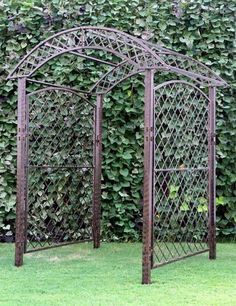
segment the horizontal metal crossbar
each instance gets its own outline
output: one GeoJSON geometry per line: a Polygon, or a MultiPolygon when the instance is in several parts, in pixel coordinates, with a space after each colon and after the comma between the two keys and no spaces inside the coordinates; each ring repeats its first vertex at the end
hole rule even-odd
{"type": "Polygon", "coordinates": [[[208,168],[206,167],[200,167],[196,168],[173,168],[159,169],[155,169],[155,172],[168,172],[183,171],[187,171],[191,172],[196,171],[206,170],[207,172],[208,168]]]}
{"type": "Polygon", "coordinates": [[[209,248],[205,248],[207,249],[204,249],[200,251],[195,252],[190,254],[178,257],[174,259],[171,259],[165,262],[163,262],[159,264],[154,264],[152,267],[152,269],[158,268],[167,264],[168,264],[179,261],[183,259],[185,259],[193,256],[198,255],[205,253],[209,251],[209,248]]]}
{"type": "Polygon", "coordinates": [[[39,168],[48,169],[48,168],[52,169],[50,168],[54,169],[69,168],[69,169],[72,168],[82,168],[82,169],[86,168],[90,169],[88,168],[94,168],[94,166],[78,166],[74,165],[70,166],[60,166],[44,165],[35,165],[30,164],[26,165],[26,167],[35,168],[39,168]]]}
{"type": "Polygon", "coordinates": [[[81,241],[76,241],[61,243],[56,245],[52,245],[43,247],[40,247],[33,249],[26,250],[25,253],[32,253],[34,252],[46,250],[59,247],[64,246],[76,244],[87,242],[90,242],[94,240],[92,239],[85,239],[81,241]]]}
{"type": "MultiPolygon", "coordinates": [[[[27,78],[27,82],[49,86],[46,88],[51,88],[60,89],[68,91],[73,91],[74,93],[81,94],[81,93],[89,95],[90,93],[87,91],[79,90],[72,87],[64,86],[59,84],[55,84],[43,81],[35,80],[36,79],[27,78]]],[[[28,95],[31,94],[35,94],[35,90],[33,93],[28,93],[28,95]]],[[[86,99],[87,97],[85,96],[84,98],[86,99]]]]}

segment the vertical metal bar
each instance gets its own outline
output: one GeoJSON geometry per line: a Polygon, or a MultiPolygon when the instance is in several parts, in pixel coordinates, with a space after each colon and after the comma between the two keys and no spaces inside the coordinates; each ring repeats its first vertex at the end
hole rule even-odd
{"type": "Polygon", "coordinates": [[[24,241],[24,253],[26,253],[27,249],[27,239],[28,221],[28,185],[29,169],[28,165],[29,163],[28,159],[29,143],[29,136],[28,138],[29,132],[29,98],[26,94],[26,101],[25,112],[26,116],[25,125],[26,129],[25,130],[25,168],[26,166],[25,173],[26,180],[25,187],[25,236],[24,241]]]}
{"type": "Polygon", "coordinates": [[[94,174],[93,197],[93,222],[92,226],[93,230],[93,234],[94,248],[100,248],[100,229],[101,207],[101,175],[102,153],[102,123],[103,101],[103,95],[99,94],[98,93],[97,98],[95,112],[95,127],[94,125],[95,130],[94,153],[94,174]]]}
{"type": "Polygon", "coordinates": [[[208,233],[209,255],[209,259],[216,259],[216,209],[215,200],[216,194],[215,167],[216,169],[215,161],[216,157],[215,148],[215,116],[216,108],[215,110],[216,96],[216,87],[209,87],[209,101],[210,99],[209,108],[209,133],[208,137],[209,147],[208,155],[209,171],[209,189],[208,218],[208,233]]]}
{"type": "Polygon", "coordinates": [[[153,85],[153,104],[151,112],[152,117],[153,131],[153,135],[152,150],[153,151],[152,158],[152,221],[152,225],[151,231],[152,229],[151,239],[152,237],[151,244],[151,251],[152,249],[151,256],[151,269],[153,268],[154,264],[154,243],[155,239],[154,224],[155,203],[155,140],[155,128],[156,130],[155,121],[155,100],[154,83],[153,85]]]}
{"type": "Polygon", "coordinates": [[[154,101],[154,71],[149,69],[145,73],[145,85],[144,126],[144,186],[143,215],[143,248],[142,271],[142,284],[149,284],[151,281],[151,259],[153,250],[152,249],[152,223],[153,201],[153,182],[152,184],[153,176],[153,123],[154,101]]]}
{"type": "Polygon", "coordinates": [[[18,78],[18,114],[17,137],[17,192],[16,215],[16,226],[15,249],[15,265],[20,267],[23,263],[23,258],[25,239],[25,224],[26,202],[26,197],[25,199],[26,191],[26,179],[25,154],[26,142],[25,138],[26,122],[26,78],[18,78]]]}

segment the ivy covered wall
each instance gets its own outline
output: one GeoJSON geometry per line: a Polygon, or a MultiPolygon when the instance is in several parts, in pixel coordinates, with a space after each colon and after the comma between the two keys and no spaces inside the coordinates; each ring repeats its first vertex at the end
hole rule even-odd
{"type": "MultiPolygon", "coordinates": [[[[219,235],[232,236],[236,233],[236,104],[235,96],[236,82],[236,2],[229,0],[164,1],[114,0],[82,1],[78,0],[28,0],[24,1],[14,0],[0,0],[0,56],[1,60],[0,71],[0,182],[0,238],[4,235],[10,235],[14,230],[15,207],[16,141],[16,82],[6,80],[6,76],[22,56],[40,41],[61,30],[83,25],[98,25],[116,28],[145,39],[160,43],[171,49],[194,57],[207,65],[227,81],[232,87],[218,91],[217,110],[217,225],[219,235]]],[[[139,239],[141,219],[142,197],[141,191],[143,173],[142,168],[142,146],[143,142],[142,129],[143,122],[142,113],[143,109],[142,98],[143,92],[142,79],[136,78],[131,81],[123,82],[105,101],[104,123],[103,186],[103,236],[107,239],[120,240],[139,239]]],[[[79,67],[83,69],[83,62],[78,59],[74,62],[66,56],[49,64],[48,70],[53,70],[55,79],[61,84],[82,83],[86,86],[86,75],[78,74],[79,67]]],[[[97,71],[93,67],[89,81],[97,79],[97,71]]],[[[50,72],[47,79],[50,80],[50,72]]]]}

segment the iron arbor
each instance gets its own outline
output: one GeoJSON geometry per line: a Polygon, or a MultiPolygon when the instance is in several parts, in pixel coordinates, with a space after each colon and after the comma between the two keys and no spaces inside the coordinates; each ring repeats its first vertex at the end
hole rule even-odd
{"type": "Polygon", "coordinates": [[[215,215],[215,107],[216,87],[226,86],[226,82],[204,65],[189,57],[110,28],[85,26],[60,32],[41,42],[26,55],[9,75],[9,79],[18,79],[17,182],[16,250],[15,259],[16,266],[22,265],[24,252],[80,241],[93,240],[95,249],[100,246],[101,176],[102,130],[102,112],[104,96],[122,81],[136,74],[144,74],[145,97],[144,102],[144,166],[143,239],[142,283],[147,284],[151,282],[151,269],[176,260],[208,251],[210,259],[216,258],[215,215]],[[51,60],[65,53],[72,54],[110,67],[108,71],[87,91],[50,83],[33,78],[37,70],[51,60]],[[155,84],[154,76],[161,73],[170,74],[169,80],[159,84],[155,84]],[[30,82],[42,87],[32,92],[28,92],[27,87],[30,82]],[[116,61],[104,59],[100,52],[116,57],[116,61]],[[74,218],[67,221],[67,211],[73,212],[74,218]],[[64,147],[63,138],[69,140],[70,146],[64,147]],[[96,104],[90,101],[96,96],[96,104]]]}

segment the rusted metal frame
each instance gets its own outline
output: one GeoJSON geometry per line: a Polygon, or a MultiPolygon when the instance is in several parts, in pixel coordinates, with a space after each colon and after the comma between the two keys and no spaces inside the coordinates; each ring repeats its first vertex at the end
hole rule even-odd
{"type": "MultiPolygon", "coordinates": [[[[193,234],[192,236],[191,234],[192,238],[191,240],[187,242],[187,246],[188,248],[187,252],[183,252],[186,254],[189,253],[189,249],[192,253],[196,252],[194,249],[193,251],[191,244],[193,244],[196,250],[198,251],[202,249],[205,249],[205,246],[203,247],[200,242],[201,241],[194,241],[193,238],[193,234]],[[200,244],[200,248],[198,248],[197,244],[200,244]]],[[[195,216],[195,212],[192,210],[191,210],[188,216],[188,220],[185,225],[187,228],[190,222],[190,225],[193,223],[189,221],[195,216]]],[[[200,175],[200,180],[199,178],[197,182],[194,183],[197,185],[198,185],[201,178],[201,173],[200,175]]],[[[180,221],[180,223],[183,221],[184,215],[183,217],[180,221]]],[[[199,218],[196,219],[199,221],[199,218]]],[[[189,236],[184,236],[187,237],[189,236]]],[[[204,169],[203,171],[205,171],[204,169]]]]}
{"type": "Polygon", "coordinates": [[[152,245],[152,238],[153,230],[152,226],[153,218],[152,214],[153,210],[153,148],[153,134],[154,96],[154,70],[148,68],[145,73],[145,87],[144,120],[144,185],[143,214],[143,248],[142,271],[142,284],[149,284],[151,281],[151,270],[152,252],[153,254],[152,245]]]}
{"type": "MultiPolygon", "coordinates": [[[[161,57],[160,57],[150,48],[149,48],[147,44],[143,42],[144,41],[140,39],[126,33],[118,31],[113,29],[113,32],[115,32],[121,36],[115,38],[105,35],[100,32],[95,32],[92,30],[91,29],[91,33],[95,33],[98,35],[97,36],[105,38],[109,40],[113,40],[116,44],[117,42],[133,48],[133,50],[129,50],[137,54],[135,49],[137,49],[143,52],[144,53],[144,57],[146,60],[145,56],[145,52],[146,54],[150,54],[152,56],[161,63],[164,67],[168,67],[168,65],[163,61],[161,57]],[[130,39],[130,42],[126,42],[128,41],[123,38],[125,37],[130,39]]],[[[136,55],[136,64],[137,62],[138,57],[136,55]]],[[[123,46],[119,46],[117,49],[123,46]]],[[[148,68],[153,68],[151,67],[145,67],[148,68]]]]}
{"type": "Polygon", "coordinates": [[[171,72],[175,72],[182,75],[188,76],[189,78],[193,78],[195,82],[196,82],[203,85],[208,86],[210,82],[212,86],[225,86],[225,81],[224,83],[220,81],[213,79],[209,77],[204,76],[200,74],[199,74],[189,71],[180,68],[172,67],[174,66],[169,66],[171,72]],[[207,82],[201,82],[197,79],[200,79],[207,82]]]}
{"type": "Polygon", "coordinates": [[[45,247],[41,247],[27,250],[26,253],[32,253],[34,252],[46,250],[59,247],[63,246],[67,246],[69,245],[82,243],[86,242],[90,242],[93,240],[91,239],[84,239],[84,240],[68,242],[62,243],[55,245],[50,245],[45,247]]]}
{"type": "Polygon", "coordinates": [[[155,176],[156,174],[154,170],[155,170],[155,145],[156,141],[155,128],[155,105],[154,86],[154,74],[153,76],[153,103],[151,111],[152,113],[151,119],[152,121],[152,144],[151,148],[153,153],[152,154],[152,208],[151,217],[152,215],[151,224],[151,249],[151,269],[153,268],[154,262],[154,244],[155,238],[154,234],[155,232],[154,227],[155,221],[154,223],[155,213],[155,176]]]}
{"type": "Polygon", "coordinates": [[[209,249],[207,248],[203,250],[202,250],[186,255],[173,259],[167,261],[159,264],[155,264],[153,267],[153,269],[156,268],[163,266],[167,264],[175,262],[180,260],[185,259],[189,257],[190,257],[204,253],[209,251],[209,249]]]}
{"type": "MultiPolygon", "coordinates": [[[[37,239],[37,241],[30,241],[29,243],[32,247],[34,249],[27,249],[26,253],[52,248],[61,246],[66,245],[72,244],[85,242],[92,241],[92,239],[85,239],[77,240],[73,240],[69,242],[62,242],[55,241],[59,244],[53,244],[54,242],[52,241],[46,241],[47,246],[45,247],[44,248],[45,243],[43,243],[39,240],[41,239],[37,239]],[[34,246],[34,244],[36,244],[40,245],[40,247],[34,246]]],[[[84,220],[82,219],[79,226],[78,230],[80,230],[84,220]]],[[[53,230],[57,227],[55,225],[52,230],[53,230]]],[[[67,231],[65,230],[64,229],[63,234],[67,231]]],[[[88,213],[89,212],[87,212],[86,217],[88,213]]],[[[49,226],[49,223],[48,224],[49,226]]]]}
{"type": "MultiPolygon", "coordinates": [[[[26,251],[27,253],[32,251],[36,251],[40,250],[47,249],[54,247],[53,242],[49,241],[46,242],[47,246],[45,247],[44,248],[45,243],[41,243],[40,239],[35,240],[37,241],[30,241],[29,243],[32,247],[34,249],[29,249],[26,251]],[[39,246],[41,247],[37,247],[37,243],[39,246]],[[36,246],[33,245],[36,244],[36,246]]],[[[71,244],[75,243],[80,242],[92,241],[92,239],[83,239],[76,241],[77,240],[73,240],[69,242],[65,242],[54,245],[57,247],[58,246],[64,245],[71,244]]],[[[83,218],[80,223],[79,229],[80,231],[83,222],[83,218]]],[[[47,192],[48,186],[47,189],[44,191],[47,192]]],[[[54,231],[55,227],[55,225],[53,228],[54,231]]],[[[65,229],[63,233],[64,235],[65,231],[65,229]]],[[[58,243],[58,241],[55,242],[58,243]]],[[[49,226],[49,223],[48,224],[49,226]]]]}
{"type": "MultiPolygon", "coordinates": [[[[161,252],[162,258],[160,259],[164,258],[165,261],[168,261],[167,257],[166,259],[166,254],[164,253],[162,249],[159,245],[160,244],[156,243],[155,244],[157,247],[160,254],[161,252]]],[[[159,253],[155,251],[155,247],[153,250],[153,260],[154,258],[154,257],[158,259],[160,261],[158,254],[159,253]]],[[[154,261],[153,262],[152,268],[155,266],[154,261]]]]}
{"type": "MultiPolygon", "coordinates": [[[[169,253],[173,258],[173,254],[171,248],[169,248],[168,244],[164,242],[163,242],[165,246],[169,253]]],[[[179,253],[179,252],[177,248],[176,248],[174,244],[173,243],[174,248],[177,253],[178,255],[179,253]]],[[[155,174],[157,173],[159,169],[154,169],[155,174]]],[[[155,244],[159,247],[160,251],[162,250],[161,249],[158,244],[158,243],[155,244]]],[[[165,255],[163,256],[165,260],[167,260],[165,255]]],[[[154,208],[154,212],[155,214],[156,207],[154,208]]],[[[156,255],[156,251],[155,254],[157,258],[158,256],[156,255]]],[[[167,217],[166,215],[165,220],[167,217]]],[[[162,253],[163,255],[163,252],[161,252],[162,253]]]]}
{"type": "MultiPolygon", "coordinates": [[[[60,242],[60,240],[57,240],[56,243],[60,243],[57,245],[55,245],[55,246],[59,246],[57,247],[64,245],[79,243],[85,242],[92,241],[92,237],[91,239],[89,238],[90,239],[73,240],[69,242],[60,242]]],[[[46,248],[52,248],[54,247],[54,243],[53,245],[54,242],[48,241],[47,242],[48,246],[46,246],[46,248]]],[[[81,229],[84,221],[84,219],[79,219],[80,221],[78,229],[78,231],[81,229]]],[[[40,250],[43,248],[43,249],[45,248],[44,246],[40,248],[33,247],[35,251],[40,250]]],[[[53,232],[56,227],[56,225],[55,224],[52,230],[53,232]]],[[[89,210],[89,209],[88,208],[86,215],[87,217],[89,210]]],[[[65,229],[63,232],[63,236],[66,232],[66,231],[65,229]]],[[[65,202],[65,205],[67,205],[67,202],[65,202]]],[[[40,245],[42,245],[41,243],[40,245]]]]}
{"type": "MultiPolygon", "coordinates": [[[[38,93],[51,90],[55,90],[55,88],[51,87],[53,88],[48,87],[48,88],[41,89],[32,93],[28,94],[27,97],[32,96],[37,93],[38,93]]],[[[67,92],[70,92],[78,96],[86,102],[89,103],[94,109],[94,105],[88,100],[84,97],[79,94],[76,94],[78,93],[72,91],[72,90],[67,89],[67,92]]],[[[44,136],[44,132],[42,131],[41,133],[35,141],[36,143],[38,139],[42,136],[44,136]]],[[[58,88],[56,89],[58,90],[62,90],[64,93],[64,89],[58,88]]],[[[63,127],[62,125],[59,131],[60,132],[63,128],[63,127]]],[[[43,118],[47,116],[47,114],[45,113],[43,118]]],[[[57,148],[54,148],[54,152],[56,149],[57,148]]],[[[56,123],[55,124],[56,126],[56,123]]]]}
{"type": "MultiPolygon", "coordinates": [[[[109,88],[105,88],[107,89],[103,91],[98,91],[95,93],[100,94],[107,94],[109,92],[116,86],[125,80],[133,76],[143,72],[146,70],[144,69],[137,69],[137,71],[132,72],[126,75],[125,77],[121,78],[117,81],[111,86],[109,88]]],[[[91,94],[95,94],[92,92],[91,90],[91,94]]],[[[100,81],[103,79],[98,80],[100,81]]],[[[90,89],[92,90],[95,88],[90,89]]],[[[99,87],[99,84],[98,85],[99,87]]]]}
{"type": "MultiPolygon", "coordinates": [[[[141,73],[145,71],[145,69],[137,69],[138,70],[127,73],[124,77],[120,78],[115,82],[114,82],[112,86],[108,87],[103,91],[98,91],[95,93],[100,94],[107,94],[109,92],[116,86],[128,78],[129,78],[133,76],[141,73]]],[[[100,79],[96,84],[96,85],[91,88],[91,94],[93,94],[92,90],[96,89],[96,87],[99,87],[100,80],[101,82],[108,74],[113,72],[113,70],[111,70],[100,79]]]]}
{"type": "Polygon", "coordinates": [[[17,189],[16,212],[16,225],[15,248],[15,265],[19,266],[23,265],[23,255],[25,248],[25,231],[26,223],[25,225],[26,207],[26,169],[25,165],[26,161],[26,114],[26,78],[18,78],[18,113],[17,136],[17,189]]]}
{"type": "Polygon", "coordinates": [[[172,81],[167,81],[156,86],[155,87],[154,89],[156,90],[159,89],[164,86],[169,85],[173,83],[178,83],[187,85],[195,89],[203,96],[208,100],[206,101],[209,101],[209,97],[198,87],[194,85],[193,84],[186,81],[180,80],[170,80],[172,81]]]}
{"type": "MultiPolygon", "coordinates": [[[[36,93],[41,92],[46,90],[44,89],[40,89],[42,90],[39,90],[29,95],[30,96],[34,95],[36,93]]],[[[39,243],[41,242],[39,240],[38,243],[41,247],[42,248],[37,248],[38,251],[40,249],[43,248],[43,244],[39,243]]],[[[92,105],[91,102],[85,99],[89,104],[91,104],[91,105],[94,110],[94,105],[92,105]]],[[[92,165],[91,167],[85,166],[80,167],[83,168],[92,168],[92,165]]],[[[50,88],[48,89],[54,90],[58,90],[58,88],[50,88]]],[[[68,91],[73,92],[74,94],[73,90],[68,89],[68,91]]],[[[59,89],[64,91],[62,92],[66,91],[65,90],[61,88],[59,89]]],[[[74,93],[77,95],[79,95],[76,92],[74,93]]],[[[61,166],[57,167],[55,168],[61,168],[59,167],[61,166]]],[[[47,165],[48,166],[44,168],[46,168],[49,166],[47,165]]],[[[49,187],[48,185],[47,189],[49,187]]],[[[47,244],[50,245],[50,243],[47,244]]],[[[68,168],[70,167],[65,167],[68,168]]],[[[83,96],[82,98],[84,98],[83,96]]],[[[73,167],[74,169],[74,166],[73,167]]]]}
{"type": "MultiPolygon", "coordinates": [[[[45,133],[43,130],[34,141],[34,144],[37,143],[38,139],[46,134],[45,133]]],[[[56,135],[56,136],[60,135],[60,133],[63,129],[63,127],[62,125],[59,129],[59,130],[56,135]]],[[[55,153],[57,149],[57,146],[56,146],[53,151],[53,153],[55,153]]],[[[72,146],[70,150],[68,153],[68,155],[73,148],[72,146]]],[[[53,127],[52,127],[53,129],[56,125],[56,122],[53,127]]],[[[32,145],[31,148],[34,148],[34,145],[32,145]]],[[[44,139],[47,139],[47,137],[44,137],[44,139]]],[[[45,117],[48,115],[43,116],[45,117]]]]}
{"type": "Polygon", "coordinates": [[[25,136],[26,140],[25,153],[25,170],[26,176],[25,189],[25,234],[24,249],[24,253],[26,253],[27,247],[27,239],[28,233],[27,235],[28,223],[28,187],[29,169],[28,165],[29,163],[29,140],[29,100],[27,96],[27,95],[25,96],[26,102],[26,113],[26,129],[25,136]]]}
{"type": "MultiPolygon", "coordinates": [[[[230,85],[226,82],[212,70],[204,64],[193,58],[191,58],[191,57],[177,52],[166,48],[164,48],[156,44],[147,41],[144,42],[150,47],[154,49],[151,50],[156,50],[160,53],[158,54],[164,54],[176,56],[178,60],[178,57],[182,58],[200,66],[201,68],[205,69],[208,74],[210,73],[216,78],[210,78],[211,80],[215,80],[222,83],[223,84],[218,86],[228,86],[230,85]]],[[[171,67],[174,67],[170,65],[168,65],[171,67]]]]}
{"type": "MultiPolygon", "coordinates": [[[[173,250],[171,250],[171,246],[169,246],[167,241],[167,244],[165,241],[161,242],[165,245],[165,247],[168,251],[172,258],[173,256],[174,258],[173,250]]],[[[175,244],[171,242],[172,243],[169,243],[171,245],[172,244],[174,248],[174,251],[178,254],[179,254],[179,250],[178,249],[175,245],[175,244]]],[[[179,242],[180,247],[181,247],[184,252],[185,254],[186,252],[183,246],[182,247],[182,242],[179,242]]],[[[165,233],[164,238],[169,234],[167,233],[165,233]]],[[[163,222],[165,222],[167,218],[167,216],[166,216],[163,222]]],[[[176,222],[176,217],[175,220],[176,222]]],[[[158,242],[157,243],[158,245],[158,242]]]]}
{"type": "MultiPolygon", "coordinates": [[[[192,72],[188,72],[182,69],[170,66],[170,68],[153,66],[155,67],[152,68],[162,71],[166,71],[166,70],[175,72],[178,74],[184,75],[192,79],[197,83],[202,84],[206,86],[210,82],[214,81],[215,80],[200,75],[192,72]],[[200,82],[195,78],[199,78],[199,77],[208,81],[207,83],[202,82],[200,82]]],[[[138,73],[145,71],[145,68],[137,68],[137,71],[128,74],[124,77],[125,78],[119,79],[110,87],[105,90],[107,91],[100,92],[96,92],[103,94],[107,93],[111,90],[118,84],[128,78],[138,73]]],[[[89,91],[89,93],[93,94],[93,90],[97,87],[98,87],[100,82],[108,75],[113,73],[113,71],[120,67],[122,70],[122,65],[126,64],[127,60],[120,62],[120,65],[112,69],[106,73],[93,85],[89,91]]],[[[226,83],[218,83],[221,81],[215,81],[217,82],[216,86],[222,86],[226,83]]]]}
{"type": "MultiPolygon", "coordinates": [[[[206,247],[207,246],[203,245],[201,240],[199,240],[195,242],[193,237],[192,235],[192,239],[188,242],[194,244],[194,245],[198,252],[198,250],[205,249],[206,247]]],[[[207,181],[208,169],[207,170],[199,171],[200,177],[196,183],[196,185],[201,184],[201,182],[203,179],[203,178],[207,180],[203,182],[205,182],[207,185],[207,181]],[[202,173],[204,175],[202,178],[202,173]]],[[[205,222],[208,219],[202,219],[201,215],[199,212],[196,223],[198,224],[198,223],[200,219],[205,222]]],[[[192,213],[189,217],[189,219],[186,224],[187,227],[190,222],[189,220],[192,218],[192,214],[194,216],[194,213],[192,210],[192,213]]],[[[191,248],[189,244],[189,248],[191,251],[191,248]]],[[[205,244],[207,244],[206,242],[205,240],[205,244]]],[[[206,189],[205,191],[207,191],[206,189]]]]}
{"type": "Polygon", "coordinates": [[[128,63],[127,60],[124,60],[121,62],[117,65],[115,65],[117,66],[110,69],[110,70],[103,75],[102,76],[94,85],[90,88],[89,93],[92,93],[94,89],[95,89],[100,85],[98,84],[107,77],[105,76],[109,76],[108,75],[113,73],[117,68],[120,68],[121,69],[123,65],[127,64],[128,63]]]}
{"type": "Polygon", "coordinates": [[[100,232],[101,204],[101,184],[102,150],[102,127],[103,105],[103,95],[99,94],[97,96],[95,112],[94,133],[94,178],[93,183],[94,181],[93,188],[93,213],[92,228],[93,234],[94,248],[100,248],[100,232]]]}
{"type": "MultiPolygon", "coordinates": [[[[199,93],[200,91],[201,93],[207,100],[209,100],[207,96],[202,92],[201,91],[201,90],[198,89],[200,88],[195,87],[197,89],[199,93]]],[[[182,83],[187,84],[192,86],[190,87],[194,87],[192,84],[188,83],[184,81],[177,81],[177,83],[182,83]]],[[[182,169],[160,169],[163,170],[174,170],[172,171],[180,170],[184,170],[182,169]]],[[[168,81],[170,82],[165,82],[164,85],[166,85],[174,82],[172,81],[168,81]]],[[[156,89],[162,87],[163,85],[162,83],[160,86],[159,84],[156,88],[156,89]]],[[[209,168],[202,168],[204,169],[200,169],[200,170],[206,170],[209,168]]],[[[157,172],[158,172],[158,169],[154,170],[157,172]]],[[[184,250],[184,254],[185,252],[186,254],[185,249],[182,249],[184,250]]],[[[195,170],[193,167],[191,170],[195,170]]],[[[192,251],[191,248],[190,251],[192,251]]],[[[198,170],[199,170],[199,168],[197,169],[198,170]]],[[[194,254],[196,253],[195,251],[194,254]]]]}
{"type": "Polygon", "coordinates": [[[62,168],[68,169],[73,168],[77,169],[80,168],[84,169],[84,168],[88,169],[86,168],[93,168],[93,166],[55,166],[45,165],[39,166],[41,165],[36,165],[30,164],[29,166],[32,168],[43,168],[47,169],[48,168],[52,169],[54,168],[58,169],[58,168],[62,169],[60,168],[64,169],[62,168]]]}
{"type": "MultiPolygon", "coordinates": [[[[71,51],[67,53],[71,54],[84,58],[97,62],[111,66],[117,66],[117,65],[111,62],[102,60],[99,59],[91,56],[86,55],[82,53],[74,51],[71,51]]],[[[54,48],[56,50],[61,50],[59,51],[66,50],[62,47],[55,46],[53,45],[48,43],[44,44],[49,47],[54,48]]],[[[64,45],[65,48],[68,48],[66,47],[68,46],[64,45]]],[[[84,49],[86,49],[85,47],[84,49]]]]}
{"type": "Polygon", "coordinates": [[[101,92],[97,92],[97,94],[107,94],[109,92],[116,86],[125,80],[132,77],[145,71],[145,69],[141,69],[139,70],[126,75],[124,78],[119,79],[119,81],[117,82],[106,90],[106,91],[101,92]]]}
{"type": "MultiPolygon", "coordinates": [[[[80,27],[67,30],[57,33],[54,35],[43,41],[36,46],[24,57],[10,74],[8,79],[15,78],[17,77],[13,75],[16,71],[27,58],[35,51],[41,47],[45,44],[51,41],[55,38],[68,33],[81,31],[85,36],[89,31],[99,37],[103,36],[108,39],[112,39],[107,33],[102,35],[102,32],[110,32],[116,34],[118,34],[123,37],[127,39],[127,38],[138,45],[131,45],[135,48],[142,50],[151,55],[162,64],[166,68],[170,69],[171,67],[165,63],[162,59],[153,49],[157,50],[159,53],[158,46],[134,37],[125,33],[110,28],[94,27],[88,27],[80,27]]],[[[200,65],[215,76],[219,78],[213,71],[206,67],[202,64],[195,60],[190,59],[200,65]]],[[[71,50],[69,48],[62,53],[69,52],[73,52],[79,49],[71,50]]],[[[223,80],[219,82],[219,86],[224,85],[228,86],[223,80]]],[[[38,66],[37,65],[37,69],[44,64],[44,62],[38,66]]],[[[168,52],[174,52],[171,54],[175,54],[175,51],[168,50],[168,52]]],[[[122,43],[127,44],[125,40],[121,40],[122,43]]],[[[33,71],[29,74],[25,75],[26,76],[32,75],[33,71]]],[[[183,55],[182,57],[186,57],[187,60],[189,58],[183,55]]],[[[113,38],[114,42],[117,40],[113,38]]],[[[209,80],[214,80],[213,78],[209,80]]],[[[80,47],[84,48],[85,46],[80,47]]],[[[182,70],[185,71],[187,70],[182,70]]]]}
{"type": "MultiPolygon", "coordinates": [[[[115,55],[123,59],[127,59],[128,62],[133,65],[139,67],[139,65],[128,58],[122,54],[119,53],[107,48],[96,46],[86,46],[82,47],[79,47],[69,48],[53,54],[44,60],[28,73],[25,77],[30,77],[41,67],[49,61],[63,54],[68,53],[72,51],[77,51],[81,49],[85,49],[98,50],[106,51],[115,55]]],[[[9,79],[15,78],[17,77],[15,77],[10,78],[9,76],[9,79]]]]}
{"type": "MultiPolygon", "coordinates": [[[[173,170],[175,171],[177,169],[155,169],[155,162],[154,165],[154,170],[155,174],[158,172],[172,172],[168,170],[173,170]]],[[[168,243],[163,242],[163,243],[171,256],[171,257],[175,257],[174,256],[172,252],[170,247],[169,249],[168,243]]],[[[159,249],[159,250],[162,254],[162,255],[165,260],[165,261],[169,261],[168,260],[165,255],[162,251],[161,247],[159,245],[157,241],[155,244],[156,245],[157,245],[159,249]]],[[[160,89],[160,88],[169,84],[169,83],[173,83],[173,81],[168,81],[170,82],[165,82],[157,86],[156,89],[160,89]]],[[[178,255],[180,255],[178,248],[173,244],[175,250],[178,255]]],[[[179,242],[180,247],[181,247],[185,254],[186,254],[185,249],[183,247],[181,242],[179,242]]],[[[154,253],[156,257],[157,259],[158,257],[154,249],[153,250],[154,253]]],[[[154,213],[155,215],[156,207],[156,206],[154,206],[154,213]]],[[[165,222],[166,219],[168,215],[167,215],[164,220],[163,222],[165,222]]],[[[155,237],[152,238],[155,240],[155,237]]],[[[152,226],[155,226],[155,222],[154,225],[152,226]]],[[[153,125],[156,126],[156,124],[153,125]]],[[[156,111],[156,106],[155,109],[156,111]]],[[[155,175],[154,177],[155,180],[155,175]]],[[[154,227],[153,230],[154,232],[154,227]]],[[[159,99],[158,100],[159,102],[159,99]]],[[[165,235],[166,237],[166,234],[165,235]]]]}
{"type": "MultiPolygon", "coordinates": [[[[119,31],[115,29],[102,27],[89,27],[83,26],[85,27],[80,27],[74,28],[67,30],[62,31],[53,35],[46,39],[42,41],[31,50],[16,66],[13,71],[9,74],[8,79],[14,79],[18,77],[19,76],[13,76],[13,75],[16,71],[28,58],[31,55],[38,49],[48,42],[52,40],[52,39],[68,33],[81,31],[84,35],[88,33],[84,32],[84,31],[95,30],[104,31],[108,32],[121,34],[125,37],[127,37],[138,43],[143,47],[144,47],[144,50],[148,51],[149,49],[142,41],[137,38],[123,32],[119,31]]],[[[68,50],[64,52],[76,51],[77,47],[72,50],[68,50]]],[[[25,76],[30,76],[28,75],[22,75],[22,77],[25,76]]],[[[81,45],[81,49],[85,48],[81,45]]]]}
{"type": "MultiPolygon", "coordinates": [[[[101,77],[94,85],[90,88],[89,93],[93,94],[94,89],[96,89],[103,80],[106,79],[107,76],[112,75],[115,70],[124,68],[123,67],[123,66],[128,64],[128,61],[126,60],[121,61],[116,67],[112,68],[101,77]]],[[[106,89],[106,91],[101,92],[97,92],[97,94],[105,94],[112,90],[114,87],[126,79],[140,73],[145,71],[145,68],[141,67],[139,68],[137,67],[135,65],[133,69],[136,68],[136,71],[129,72],[126,76],[120,79],[120,77],[113,85],[106,89]]],[[[167,70],[169,69],[159,66],[154,66],[155,69],[167,70]]],[[[135,57],[130,58],[133,60],[135,57]]]]}
{"type": "Polygon", "coordinates": [[[69,92],[74,94],[82,99],[93,107],[95,106],[84,96],[82,94],[80,91],[74,90],[74,89],[61,86],[58,86],[60,87],[53,85],[55,86],[52,86],[40,89],[33,92],[27,94],[27,97],[33,96],[39,93],[49,91],[53,91],[57,90],[65,92],[69,92]]]}
{"type": "Polygon", "coordinates": [[[216,205],[215,201],[216,195],[216,184],[215,180],[216,174],[215,175],[216,167],[215,161],[216,157],[215,146],[216,141],[215,128],[215,116],[216,108],[215,110],[216,98],[216,87],[209,87],[209,114],[208,121],[209,119],[208,142],[208,150],[209,179],[208,194],[209,192],[208,213],[208,235],[209,255],[209,259],[216,259],[216,205]]]}
{"type": "MultiPolygon", "coordinates": [[[[27,82],[39,84],[47,86],[52,87],[56,89],[66,90],[73,91],[73,93],[82,94],[80,93],[85,94],[90,94],[90,92],[81,90],[75,89],[71,87],[67,87],[59,84],[55,84],[47,82],[35,80],[36,79],[27,78],[27,82]]],[[[35,94],[35,90],[33,93],[27,93],[30,94],[35,94]]]]}
{"type": "MultiPolygon", "coordinates": [[[[13,79],[18,77],[20,76],[13,76],[13,75],[16,71],[21,65],[21,64],[25,62],[29,56],[33,54],[34,50],[35,51],[54,38],[59,37],[63,35],[68,33],[81,31],[85,36],[91,30],[93,34],[95,30],[100,31],[104,31],[109,33],[118,34],[125,38],[129,38],[132,41],[137,43],[136,48],[146,51],[148,54],[149,52],[153,55],[155,54],[142,40],[133,36],[118,30],[111,28],[102,27],[86,26],[82,26],[84,27],[79,27],[66,30],[57,33],[44,40],[37,45],[19,62],[11,73],[9,74],[8,79],[13,79]]],[[[74,50],[68,50],[65,52],[72,51],[76,51],[74,50]]],[[[100,36],[98,35],[102,36],[101,35],[98,31],[97,35],[100,36]]],[[[109,39],[111,37],[109,36],[105,36],[109,39]]],[[[82,50],[85,46],[81,46],[82,50]]],[[[25,75],[23,76],[27,76],[29,75],[25,75]]],[[[124,42],[122,43],[125,43],[125,39],[124,42]]]]}
{"type": "Polygon", "coordinates": [[[175,172],[190,171],[190,172],[202,170],[208,170],[208,168],[204,167],[200,167],[196,168],[171,168],[159,169],[155,169],[155,172],[175,172]]]}

